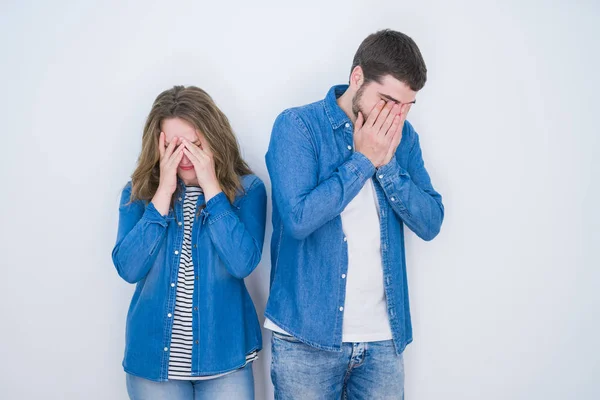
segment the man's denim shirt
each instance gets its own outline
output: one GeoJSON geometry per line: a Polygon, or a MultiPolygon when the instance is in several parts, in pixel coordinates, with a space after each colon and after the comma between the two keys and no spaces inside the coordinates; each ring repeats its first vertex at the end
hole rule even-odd
{"type": "Polygon", "coordinates": [[[368,179],[373,179],[379,206],[384,283],[388,314],[396,350],[399,355],[412,340],[412,329],[409,306],[403,229],[404,224],[423,240],[432,240],[439,232],[443,221],[444,209],[441,196],[434,189],[424,165],[418,135],[407,120],[404,125],[401,142],[391,162],[377,169],[363,154],[354,151],[352,122],[337,103],[337,98],[345,92],[347,85],[332,87],[324,100],[301,107],[285,110],[275,121],[266,160],[272,184],[273,202],[273,234],[271,244],[271,289],[265,315],[278,326],[305,343],[320,349],[337,351],[341,350],[346,284],[345,276],[348,268],[348,251],[344,236],[340,214],[361,189],[368,179]]]}

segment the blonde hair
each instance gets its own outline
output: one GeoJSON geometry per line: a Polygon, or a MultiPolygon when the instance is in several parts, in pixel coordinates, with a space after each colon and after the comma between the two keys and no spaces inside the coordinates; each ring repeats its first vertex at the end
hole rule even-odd
{"type": "Polygon", "coordinates": [[[158,187],[160,168],[159,137],[161,130],[161,124],[164,119],[175,118],[180,118],[189,123],[204,135],[213,153],[216,176],[226,196],[232,202],[241,186],[240,177],[252,173],[246,162],[242,159],[239,146],[228,119],[204,90],[193,86],[176,86],[171,89],[164,91],[157,97],[147,118],[142,137],[142,147],[135,170],[132,175],[132,184],[131,201],[140,200],[151,201],[158,187]]]}

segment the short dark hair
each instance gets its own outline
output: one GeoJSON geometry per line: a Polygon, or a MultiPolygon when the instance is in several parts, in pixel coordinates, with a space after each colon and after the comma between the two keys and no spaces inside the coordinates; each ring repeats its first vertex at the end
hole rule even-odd
{"type": "Polygon", "coordinates": [[[425,84],[427,76],[427,69],[420,51],[413,39],[403,33],[387,29],[369,35],[361,44],[355,54],[351,71],[357,66],[361,66],[364,74],[365,83],[372,81],[380,82],[382,76],[389,75],[408,85],[414,91],[419,91],[425,84]]]}

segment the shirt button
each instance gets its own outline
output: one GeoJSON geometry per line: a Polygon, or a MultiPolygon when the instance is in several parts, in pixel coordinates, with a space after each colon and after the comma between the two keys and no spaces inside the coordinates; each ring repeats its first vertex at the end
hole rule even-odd
{"type": "Polygon", "coordinates": [[[198,307],[194,307],[194,311],[197,311],[198,309],[198,307]]]}
{"type": "Polygon", "coordinates": [[[171,287],[175,287],[175,283],[171,283],[171,287]]]}
{"type": "Polygon", "coordinates": [[[344,307],[339,307],[339,310],[342,311],[344,310],[344,307]]]}
{"type": "Polygon", "coordinates": [[[347,242],[347,237],[344,237],[343,241],[344,239],[344,242],[347,242]]]}
{"type": "Polygon", "coordinates": [[[168,317],[171,318],[172,316],[172,314],[170,313],[168,313],[168,317]]]}
{"type": "Polygon", "coordinates": [[[348,150],[352,150],[352,146],[349,145],[347,146],[348,150]]]}
{"type": "Polygon", "coordinates": [[[179,253],[176,249],[174,253],[175,255],[179,254],[179,253]]]}
{"type": "Polygon", "coordinates": [[[168,350],[168,348],[166,347],[164,347],[164,351],[167,352],[168,350]]]}
{"type": "Polygon", "coordinates": [[[346,278],[346,274],[342,274],[341,276],[343,280],[344,279],[346,278]]]}
{"type": "Polygon", "coordinates": [[[350,126],[349,122],[348,124],[347,122],[345,125],[346,128],[349,128],[350,126]]]}
{"type": "Polygon", "coordinates": [[[182,198],[180,197],[179,196],[178,201],[182,201],[182,198]]]}
{"type": "Polygon", "coordinates": [[[385,175],[379,175],[379,177],[381,180],[384,176],[385,175]]]}
{"type": "Polygon", "coordinates": [[[195,344],[199,344],[199,341],[197,340],[196,339],[195,344]]]}
{"type": "Polygon", "coordinates": [[[196,275],[195,279],[198,280],[199,278],[200,277],[196,275]]]}
{"type": "Polygon", "coordinates": [[[395,197],[391,197],[391,201],[393,202],[397,201],[395,199],[395,197]]]}
{"type": "Polygon", "coordinates": [[[197,244],[194,244],[193,247],[196,248],[197,248],[197,244]]]}
{"type": "Polygon", "coordinates": [[[179,220],[178,225],[181,226],[182,224],[181,220],[180,222],[179,220]]]}

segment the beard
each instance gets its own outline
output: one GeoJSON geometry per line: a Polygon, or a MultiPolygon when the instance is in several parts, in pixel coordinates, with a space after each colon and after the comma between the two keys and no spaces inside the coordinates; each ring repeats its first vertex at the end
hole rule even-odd
{"type": "Polygon", "coordinates": [[[366,85],[364,83],[358,90],[352,100],[352,111],[356,119],[358,116],[359,112],[363,114],[363,118],[366,120],[367,116],[366,114],[360,105],[360,102],[366,85]]]}

